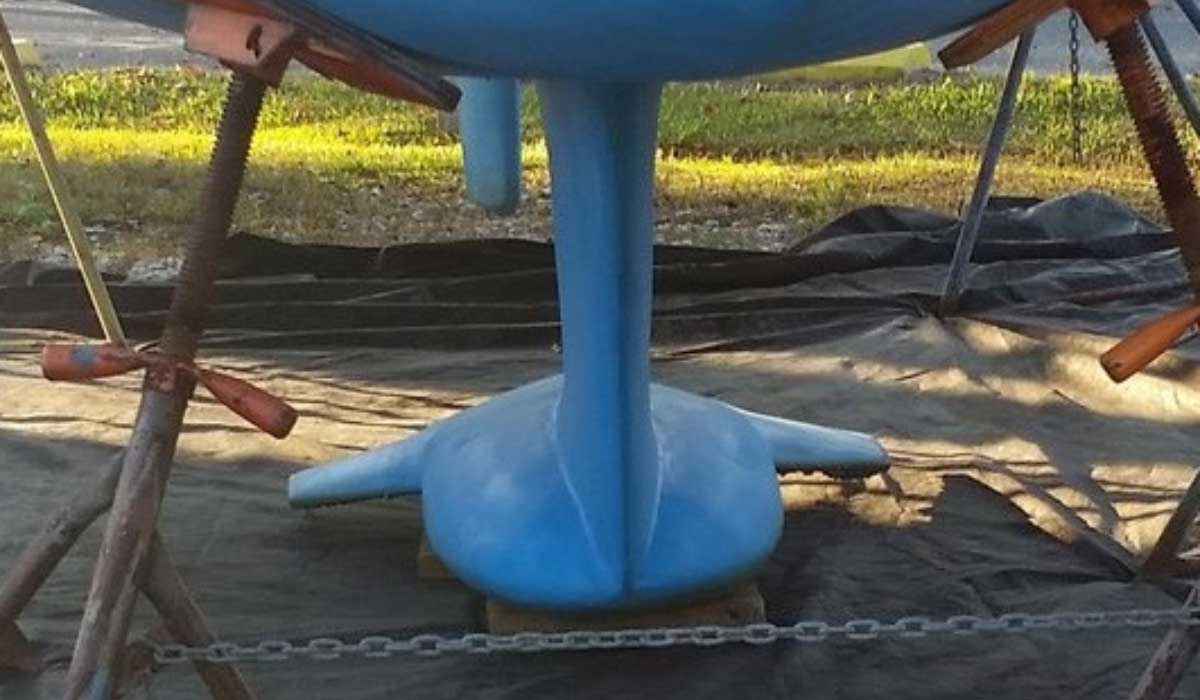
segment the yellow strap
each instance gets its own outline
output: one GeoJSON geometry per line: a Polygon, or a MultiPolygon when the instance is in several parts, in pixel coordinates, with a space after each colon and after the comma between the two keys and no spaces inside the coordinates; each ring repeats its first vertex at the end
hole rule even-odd
{"type": "Polygon", "coordinates": [[[4,20],[0,14],[0,58],[8,77],[22,116],[28,128],[36,149],[40,164],[103,332],[109,342],[124,345],[126,341],[116,310],[96,264],[81,221],[68,196],[67,187],[40,114],[33,97],[14,44],[4,20]]]}

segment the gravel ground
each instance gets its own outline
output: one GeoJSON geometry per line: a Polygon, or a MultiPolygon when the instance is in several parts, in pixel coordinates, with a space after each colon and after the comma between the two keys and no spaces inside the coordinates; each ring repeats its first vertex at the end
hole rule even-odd
{"type": "Polygon", "coordinates": [[[135,65],[171,65],[183,63],[204,64],[208,62],[194,57],[182,50],[180,37],[173,33],[111,18],[66,3],[47,0],[0,0],[0,10],[15,37],[27,39],[36,44],[45,64],[65,68],[107,67],[135,65]]]}

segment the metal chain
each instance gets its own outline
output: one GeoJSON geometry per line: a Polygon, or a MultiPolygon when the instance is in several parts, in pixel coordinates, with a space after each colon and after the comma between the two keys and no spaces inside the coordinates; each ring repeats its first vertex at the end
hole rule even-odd
{"type": "Polygon", "coordinates": [[[1070,60],[1069,66],[1071,79],[1070,94],[1070,110],[1072,122],[1072,148],[1074,164],[1078,165],[1082,163],[1083,157],[1083,114],[1080,53],[1080,17],[1073,9],[1069,15],[1068,24],[1070,32],[1069,46],[1070,60]]]}
{"type": "Polygon", "coordinates": [[[788,625],[762,623],[739,626],[709,626],[561,632],[557,633],[526,632],[504,635],[473,633],[457,636],[426,634],[397,639],[385,636],[369,636],[352,643],[333,638],[318,638],[299,644],[276,640],[240,644],[219,642],[203,646],[153,645],[155,661],[166,665],[200,661],[219,663],[303,659],[324,661],[346,657],[385,658],[400,655],[430,657],[448,654],[474,654],[659,648],[685,646],[709,647],[730,644],[764,645],[787,641],[805,643],[918,639],[938,635],[961,636],[1002,632],[1011,634],[1053,630],[1076,631],[1105,628],[1146,628],[1167,625],[1200,626],[1200,606],[1191,601],[1183,608],[1051,613],[1044,614],[1010,613],[995,617],[958,615],[936,620],[925,616],[904,617],[889,623],[873,619],[855,619],[839,625],[821,621],[803,621],[788,625]]]}

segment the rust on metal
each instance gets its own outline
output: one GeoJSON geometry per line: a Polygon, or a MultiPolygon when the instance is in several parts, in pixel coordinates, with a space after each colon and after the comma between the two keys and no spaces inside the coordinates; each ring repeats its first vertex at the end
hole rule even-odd
{"type": "Polygon", "coordinates": [[[1079,15],[1095,40],[1102,42],[1106,41],[1115,34],[1131,26],[1144,14],[1152,9],[1155,3],[1148,0],[1076,0],[1070,4],[1079,15]]]}
{"type": "MultiPolygon", "coordinates": [[[[70,503],[26,549],[0,589],[0,631],[8,642],[25,639],[14,621],[81,533],[105,510],[111,510],[66,680],[66,699],[111,697],[120,683],[127,635],[138,588],[149,597],[177,641],[199,645],[214,638],[157,538],[157,522],[185,413],[197,380],[233,410],[276,437],[284,437],[296,421],[296,412],[289,405],[244,381],[195,367],[194,362],[224,247],[243,180],[251,143],[268,84],[278,84],[292,57],[301,59],[318,71],[366,89],[452,111],[460,95],[458,89],[413,58],[314,10],[285,0],[193,0],[186,28],[188,48],[212,55],[234,69],[196,219],[190,236],[162,337],[154,352],[107,347],[48,347],[43,355],[44,372],[49,379],[95,379],[145,368],[140,405],[129,447],[99,481],[70,503]]],[[[223,700],[251,700],[254,696],[235,669],[200,663],[196,668],[214,696],[223,700]]]]}
{"type": "Polygon", "coordinates": [[[1179,552],[1200,510],[1200,473],[1197,473],[1187,491],[1171,516],[1150,554],[1142,565],[1141,575],[1148,578],[1159,578],[1175,575],[1180,569],[1179,552]]]}
{"type": "Polygon", "coordinates": [[[410,81],[404,79],[376,62],[342,52],[329,45],[309,39],[296,57],[308,67],[325,77],[343,82],[360,89],[387,97],[439,107],[436,103],[432,105],[423,91],[415,88],[410,81]]]}
{"type": "Polygon", "coordinates": [[[298,419],[298,412],[287,403],[243,380],[227,375],[200,368],[193,367],[188,369],[196,378],[218,401],[249,422],[268,434],[278,439],[286,437],[291,431],[298,419]]]}
{"type": "Polygon", "coordinates": [[[1152,173],[1164,208],[1183,256],[1193,291],[1200,296],[1200,198],[1197,194],[1186,154],[1181,145],[1165,93],[1154,70],[1147,48],[1135,23],[1110,36],[1106,42],[1126,98],[1147,161],[1152,173]]]}
{"type": "Polygon", "coordinates": [[[127,606],[135,575],[152,540],[187,405],[194,385],[191,375],[175,370],[177,364],[190,364],[195,357],[221,255],[239,193],[252,138],[268,84],[251,75],[235,72],[229,90],[195,226],[187,242],[184,260],[161,342],[161,353],[169,358],[174,391],[167,393],[159,390],[167,378],[155,376],[156,368],[149,369],[143,389],[141,404],[124,461],[66,682],[66,700],[79,700],[92,686],[111,694],[111,676],[125,646],[132,606],[127,606]]]}
{"type": "Polygon", "coordinates": [[[1069,7],[1079,13],[1096,41],[1102,41],[1129,25],[1158,3],[1148,0],[1017,0],[986,17],[939,52],[939,57],[947,68],[957,68],[977,62],[1014,40],[1029,28],[1040,23],[1055,13],[1069,7]]]}
{"type": "Polygon", "coordinates": [[[9,669],[29,673],[41,670],[45,666],[41,656],[33,645],[25,636],[15,622],[0,620],[0,669],[9,669]]]}
{"type": "Polygon", "coordinates": [[[123,452],[117,454],[107,465],[97,480],[89,483],[67,504],[56,511],[42,531],[28,544],[11,567],[0,588],[0,629],[16,620],[57,565],[87,528],[111,506],[123,459],[123,452]]]}
{"type": "MultiPolygon", "coordinates": [[[[137,584],[156,609],[168,633],[178,643],[193,646],[203,646],[217,641],[203,614],[188,591],[185,584],[171,560],[159,534],[155,533],[137,576],[137,584]]],[[[213,697],[219,700],[254,700],[254,695],[240,672],[234,665],[194,661],[193,666],[213,697]]]]}
{"type": "MultiPolygon", "coordinates": [[[[1166,95],[1159,81],[1137,21],[1156,4],[1150,0],[1017,0],[991,15],[946,48],[941,55],[948,68],[969,63],[990,53],[1058,9],[1069,6],[1076,11],[1087,25],[1094,38],[1105,43],[1121,85],[1146,160],[1181,254],[1194,295],[1200,302],[1200,201],[1186,154],[1181,145],[1166,95]]],[[[1102,361],[1105,370],[1118,382],[1141,370],[1177,342],[1196,322],[1192,310],[1183,310],[1150,324],[1108,352],[1102,361]]]]}
{"type": "Polygon", "coordinates": [[[202,385],[221,403],[265,432],[277,438],[287,437],[299,417],[297,411],[283,400],[243,380],[221,373],[199,367],[193,363],[185,364],[154,350],[136,350],[124,346],[79,344],[47,344],[42,351],[42,370],[45,377],[53,381],[81,381],[114,376],[144,368],[147,372],[147,384],[155,390],[164,393],[172,393],[178,383],[178,374],[184,373],[202,385]]]}
{"type": "MultiPolygon", "coordinates": [[[[1172,628],[1166,635],[1129,696],[1129,700],[1169,700],[1175,696],[1175,692],[1195,657],[1200,651],[1200,627],[1179,625],[1172,628]]],[[[1197,599],[1196,590],[1195,588],[1184,604],[1193,606],[1197,599]]]]}
{"type": "Polygon", "coordinates": [[[249,73],[272,85],[279,85],[290,59],[295,58],[320,74],[366,91],[397,99],[419,103],[447,111],[455,109],[460,93],[456,87],[410,59],[385,61],[356,46],[350,35],[337,37],[331,21],[317,15],[300,18],[293,15],[300,9],[288,7],[285,3],[257,2],[250,0],[191,0],[185,34],[187,49],[218,59],[236,69],[249,73]]]}

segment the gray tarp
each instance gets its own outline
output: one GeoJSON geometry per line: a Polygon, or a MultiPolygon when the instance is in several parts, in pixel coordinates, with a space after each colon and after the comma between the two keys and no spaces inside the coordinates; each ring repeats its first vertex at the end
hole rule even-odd
{"type": "MultiPolygon", "coordinates": [[[[819,477],[788,477],[781,486],[789,511],[783,540],[758,580],[773,622],[1175,606],[1178,601],[1130,576],[1130,567],[1152,544],[1200,462],[1200,349],[1193,340],[1146,375],[1114,387],[1095,361],[1116,335],[1188,298],[1178,258],[1161,232],[1108,200],[1087,195],[990,214],[963,318],[943,322],[929,314],[949,255],[954,221],[910,210],[877,208],[856,212],[788,255],[659,250],[656,373],[665,382],[757,410],[875,433],[896,457],[890,478],[841,485],[819,477]]],[[[376,251],[273,249],[267,240],[238,238],[214,322],[217,328],[207,359],[287,396],[304,414],[294,436],[280,443],[255,433],[210,400],[194,404],[164,510],[163,533],[188,582],[222,636],[233,640],[479,630],[480,599],[457,584],[417,581],[418,498],[298,513],[284,503],[285,477],[294,469],[411,433],[439,417],[555,370],[553,289],[547,249],[535,244],[480,242],[376,251]],[[244,276],[305,272],[322,277],[254,282],[244,276]]],[[[1153,629],[679,650],[246,665],[245,670],[262,698],[803,697],[807,698],[1124,697],[1164,631],[1153,629]]],[[[0,378],[0,572],[66,494],[92,476],[128,434],[137,400],[134,377],[91,385],[49,385],[38,377],[35,348],[63,330],[87,330],[77,288],[51,285],[17,286],[36,274],[14,264],[1,291],[0,378]]],[[[0,698],[55,698],[78,622],[101,529],[91,530],[21,619],[24,630],[61,659],[40,675],[0,675],[0,698]]],[[[202,687],[188,667],[171,667],[141,681],[134,698],[204,698],[202,687]]],[[[116,295],[142,337],[152,334],[165,300],[163,289],[125,286],[116,295]]],[[[143,603],[134,630],[141,634],[156,622],[143,603]]],[[[1200,674],[1192,672],[1182,697],[1200,689],[1200,674]]]]}

